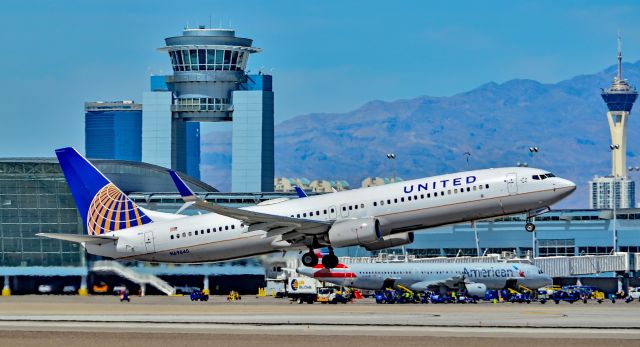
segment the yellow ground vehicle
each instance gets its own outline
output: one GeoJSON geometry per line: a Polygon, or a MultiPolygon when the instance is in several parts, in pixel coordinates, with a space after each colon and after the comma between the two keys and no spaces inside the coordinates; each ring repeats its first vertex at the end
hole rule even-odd
{"type": "Polygon", "coordinates": [[[227,298],[227,301],[231,302],[234,301],[241,300],[241,298],[240,294],[236,291],[231,290],[227,298]]]}
{"type": "Polygon", "coordinates": [[[99,282],[101,283],[94,284],[92,287],[92,289],[93,293],[98,294],[104,294],[108,293],[108,290],[109,288],[107,284],[103,282],[99,282]]]}
{"type": "Polygon", "coordinates": [[[345,304],[350,301],[350,293],[347,293],[347,291],[341,291],[336,288],[328,287],[318,288],[318,291],[316,301],[325,304],[329,303],[330,304],[334,304],[341,303],[345,304]]]}

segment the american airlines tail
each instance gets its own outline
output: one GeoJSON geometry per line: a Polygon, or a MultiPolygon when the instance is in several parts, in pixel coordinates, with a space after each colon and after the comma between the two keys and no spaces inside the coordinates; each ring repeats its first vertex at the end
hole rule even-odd
{"type": "Polygon", "coordinates": [[[149,216],[101,173],[96,167],[83,157],[72,147],[56,149],[56,154],[80,214],[86,226],[89,235],[99,235],[154,222],[149,216]]]}

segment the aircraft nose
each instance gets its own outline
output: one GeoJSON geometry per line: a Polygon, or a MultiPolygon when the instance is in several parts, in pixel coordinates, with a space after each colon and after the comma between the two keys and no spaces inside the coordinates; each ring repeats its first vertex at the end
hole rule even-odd
{"type": "Polygon", "coordinates": [[[555,178],[557,179],[553,181],[554,188],[554,192],[555,191],[560,193],[562,198],[566,197],[572,193],[576,190],[576,184],[573,182],[569,180],[561,178],[555,178]]]}

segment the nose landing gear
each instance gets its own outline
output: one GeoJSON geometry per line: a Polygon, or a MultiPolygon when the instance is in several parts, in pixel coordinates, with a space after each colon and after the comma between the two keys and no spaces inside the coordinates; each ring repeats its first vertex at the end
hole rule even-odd
{"type": "Polygon", "coordinates": [[[527,219],[527,221],[525,225],[525,230],[528,232],[533,232],[535,230],[536,226],[529,220],[531,219],[527,219]]]}

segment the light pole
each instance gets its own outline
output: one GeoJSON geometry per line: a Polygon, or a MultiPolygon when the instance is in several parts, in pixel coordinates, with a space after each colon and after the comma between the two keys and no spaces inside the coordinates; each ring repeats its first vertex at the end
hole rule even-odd
{"type": "Polygon", "coordinates": [[[532,166],[534,161],[535,155],[535,154],[539,152],[539,148],[537,147],[529,147],[529,150],[531,154],[532,166]]]}
{"type": "Polygon", "coordinates": [[[394,184],[396,181],[396,163],[395,158],[396,160],[396,154],[394,153],[389,153],[386,155],[388,159],[393,161],[393,182],[394,184]]]}
{"type": "Polygon", "coordinates": [[[466,155],[466,161],[468,171],[469,169],[469,161],[471,154],[469,151],[465,151],[467,152],[464,152],[465,157],[466,155]]]}
{"type": "MultiPolygon", "coordinates": [[[[617,252],[617,245],[618,241],[617,230],[617,201],[619,196],[617,186],[618,181],[618,177],[614,173],[613,177],[612,192],[611,197],[612,195],[613,223],[613,229],[612,234],[613,240],[613,246],[612,253],[617,252]]],[[[621,145],[617,144],[612,144],[609,146],[611,151],[619,150],[621,145]]]]}
{"type": "Polygon", "coordinates": [[[477,224],[475,220],[470,222],[473,228],[475,240],[477,255],[477,256],[481,256],[480,248],[479,243],[479,239],[477,229],[477,224]]]}

